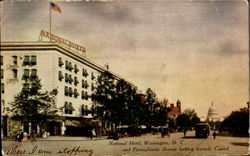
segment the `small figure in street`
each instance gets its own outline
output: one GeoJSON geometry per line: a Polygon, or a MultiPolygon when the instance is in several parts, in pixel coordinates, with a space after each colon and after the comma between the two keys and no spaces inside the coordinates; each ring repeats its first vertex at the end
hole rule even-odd
{"type": "Polygon", "coordinates": [[[23,132],[21,132],[18,137],[18,141],[21,142],[23,138],[24,137],[23,132]]]}
{"type": "Polygon", "coordinates": [[[186,129],[184,129],[184,137],[186,137],[186,129]]]}
{"type": "Polygon", "coordinates": [[[27,132],[24,132],[23,135],[23,140],[22,138],[21,142],[27,142],[28,141],[27,134],[28,136],[27,132]]]}
{"type": "Polygon", "coordinates": [[[216,132],[214,130],[213,135],[214,140],[216,137],[216,132]]]}
{"type": "Polygon", "coordinates": [[[34,142],[37,140],[36,139],[36,134],[35,130],[32,130],[31,135],[31,142],[35,141],[34,142]]]}
{"type": "Polygon", "coordinates": [[[88,131],[90,139],[92,140],[93,136],[92,134],[92,130],[90,128],[89,131],[88,131]]]}
{"type": "Polygon", "coordinates": [[[161,137],[164,138],[165,134],[165,132],[163,128],[160,129],[161,135],[161,137]]]}

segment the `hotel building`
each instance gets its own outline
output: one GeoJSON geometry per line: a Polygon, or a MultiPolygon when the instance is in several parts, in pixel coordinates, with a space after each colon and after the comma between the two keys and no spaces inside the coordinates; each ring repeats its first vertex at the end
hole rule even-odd
{"type": "Polygon", "coordinates": [[[52,42],[1,42],[1,95],[2,117],[3,132],[4,136],[10,136],[21,127],[22,130],[30,132],[31,128],[29,125],[24,126],[10,119],[11,114],[9,102],[13,101],[15,95],[21,91],[25,79],[33,78],[37,77],[41,79],[42,89],[48,91],[55,89],[57,89],[58,93],[55,99],[57,108],[61,108],[61,111],[57,114],[59,118],[50,122],[48,125],[47,131],[52,135],[86,135],[86,129],[88,126],[101,127],[101,123],[93,119],[92,115],[89,110],[90,110],[93,104],[91,97],[92,92],[96,86],[97,78],[102,72],[108,72],[117,80],[124,79],[110,71],[106,68],[97,64],[85,57],[85,52],[79,50],[75,51],[64,45],[54,41],[52,42]]]}

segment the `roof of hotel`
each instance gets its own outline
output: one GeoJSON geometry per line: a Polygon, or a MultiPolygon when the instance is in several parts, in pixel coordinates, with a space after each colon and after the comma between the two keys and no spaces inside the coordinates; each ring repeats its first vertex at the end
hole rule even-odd
{"type": "Polygon", "coordinates": [[[67,47],[62,45],[55,42],[46,42],[42,41],[44,42],[1,42],[0,48],[1,52],[3,50],[56,50],[61,52],[64,54],[74,58],[75,59],[92,68],[102,73],[104,72],[108,72],[109,73],[115,78],[119,80],[123,80],[130,84],[130,85],[135,86],[134,84],[124,78],[119,75],[112,72],[105,67],[98,64],[89,59],[85,56],[83,56],[67,47]]]}

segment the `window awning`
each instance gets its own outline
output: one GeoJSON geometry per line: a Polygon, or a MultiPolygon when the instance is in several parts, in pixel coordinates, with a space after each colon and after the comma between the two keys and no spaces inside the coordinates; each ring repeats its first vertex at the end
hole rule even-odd
{"type": "Polygon", "coordinates": [[[24,69],[23,79],[24,78],[28,78],[29,76],[29,69],[24,69]]]}
{"type": "Polygon", "coordinates": [[[61,71],[59,71],[59,80],[63,79],[64,77],[61,71]]]}
{"type": "Polygon", "coordinates": [[[68,66],[71,71],[73,68],[72,64],[71,63],[70,61],[68,65],[68,66]]]}
{"type": "Polygon", "coordinates": [[[31,71],[31,75],[29,75],[33,78],[36,78],[37,76],[37,70],[36,69],[32,69],[31,71]]]}
{"type": "Polygon", "coordinates": [[[75,111],[74,106],[73,108],[72,103],[69,103],[70,111],[75,111]]]}
{"type": "Polygon", "coordinates": [[[77,120],[66,120],[65,122],[65,126],[78,127],[85,127],[88,126],[84,124],[77,120]]]}
{"type": "Polygon", "coordinates": [[[75,96],[79,96],[79,94],[77,90],[78,89],[74,89],[74,92],[75,96]]]}
{"type": "Polygon", "coordinates": [[[62,66],[64,64],[62,60],[62,58],[59,58],[58,64],[60,65],[58,66],[62,66]]]}
{"type": "Polygon", "coordinates": [[[74,71],[77,73],[79,70],[76,64],[74,67],[74,71]]]}
{"type": "Polygon", "coordinates": [[[24,65],[28,65],[30,60],[30,56],[25,56],[23,62],[24,65]]]}
{"type": "Polygon", "coordinates": [[[65,102],[64,108],[66,109],[64,110],[68,110],[66,111],[70,110],[70,107],[68,103],[69,102],[65,102]]]}
{"type": "Polygon", "coordinates": [[[31,65],[36,65],[36,56],[31,56],[31,62],[30,60],[31,65]]]}
{"type": "Polygon", "coordinates": [[[95,120],[83,119],[76,120],[70,119],[72,120],[66,120],[65,122],[65,126],[78,127],[96,127],[101,126],[101,123],[99,121],[95,120]]]}

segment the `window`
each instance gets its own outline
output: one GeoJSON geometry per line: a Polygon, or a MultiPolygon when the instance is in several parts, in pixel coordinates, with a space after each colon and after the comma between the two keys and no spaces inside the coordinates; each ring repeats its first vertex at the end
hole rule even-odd
{"type": "Polygon", "coordinates": [[[23,64],[24,66],[29,65],[30,57],[31,56],[26,56],[28,55],[24,56],[23,64]]]}
{"type": "Polygon", "coordinates": [[[69,94],[69,90],[67,86],[65,86],[64,92],[65,96],[68,96],[69,94]]]}
{"type": "Polygon", "coordinates": [[[69,83],[71,84],[73,81],[72,75],[69,75],[69,83]]]}
{"type": "Polygon", "coordinates": [[[68,82],[69,81],[69,77],[67,73],[65,73],[65,82],[68,82]]]}
{"type": "Polygon", "coordinates": [[[85,108],[85,113],[83,113],[87,116],[89,114],[89,110],[87,105],[83,106],[85,107],[84,110],[85,108]]]}
{"type": "Polygon", "coordinates": [[[3,94],[5,91],[4,84],[2,82],[1,87],[1,93],[3,94]]]}
{"type": "Polygon", "coordinates": [[[91,91],[94,91],[95,88],[93,83],[91,83],[91,91]]]}
{"type": "Polygon", "coordinates": [[[4,77],[4,69],[1,69],[1,79],[5,78],[4,77]]]}
{"type": "Polygon", "coordinates": [[[17,79],[17,69],[12,69],[12,74],[14,79],[17,79]]]}
{"type": "Polygon", "coordinates": [[[74,107],[73,107],[71,102],[65,102],[64,108],[65,112],[64,110],[65,114],[73,114],[71,113],[75,110],[74,107]]]}
{"type": "Polygon", "coordinates": [[[61,67],[62,67],[64,63],[63,64],[62,58],[59,57],[58,61],[58,65],[61,67]]]}
{"type": "Polygon", "coordinates": [[[61,82],[63,78],[64,78],[62,72],[63,71],[59,71],[58,76],[58,78],[61,82]]]}
{"type": "Polygon", "coordinates": [[[89,96],[87,92],[85,92],[85,100],[88,100],[89,96]]]}
{"type": "Polygon", "coordinates": [[[77,73],[78,73],[79,69],[78,69],[77,65],[74,65],[74,72],[77,73]]]}
{"type": "Polygon", "coordinates": [[[79,95],[78,91],[76,90],[78,89],[74,89],[74,96],[76,99],[79,95]]]}
{"type": "Polygon", "coordinates": [[[95,78],[93,71],[91,74],[91,79],[94,80],[95,78]]]}
{"type": "Polygon", "coordinates": [[[85,77],[89,76],[88,75],[87,70],[83,68],[82,71],[82,75],[85,77]]]}
{"type": "Polygon", "coordinates": [[[72,71],[73,67],[71,63],[71,62],[68,63],[69,69],[68,67],[69,71],[72,71]]]}
{"type": "Polygon", "coordinates": [[[28,69],[24,69],[24,73],[22,79],[28,79],[29,78],[29,74],[30,70],[28,69]]]}
{"type": "Polygon", "coordinates": [[[68,61],[65,61],[65,69],[68,70],[69,69],[69,65],[68,61]]]}
{"type": "Polygon", "coordinates": [[[3,56],[0,56],[0,65],[3,65],[3,56]]]}
{"type": "Polygon", "coordinates": [[[72,97],[73,91],[71,87],[69,87],[69,96],[72,97]]]}
{"type": "Polygon", "coordinates": [[[82,91],[82,96],[81,94],[82,98],[83,99],[88,100],[89,97],[87,92],[82,91]]]}
{"type": "Polygon", "coordinates": [[[32,69],[31,72],[30,78],[34,79],[37,78],[37,69],[32,69]]]}
{"type": "Polygon", "coordinates": [[[12,56],[13,60],[13,64],[16,65],[18,64],[17,60],[17,56],[12,56]]]}
{"type": "Polygon", "coordinates": [[[87,89],[89,86],[86,80],[85,82],[85,88],[87,89]]]}
{"type": "Polygon", "coordinates": [[[89,86],[87,82],[88,81],[82,80],[82,88],[86,88],[86,90],[89,86]]]}
{"type": "Polygon", "coordinates": [[[74,77],[74,84],[76,87],[79,82],[77,79],[77,77],[74,77]]]}
{"type": "Polygon", "coordinates": [[[82,112],[82,116],[87,116],[90,112],[90,110],[89,110],[87,105],[82,105],[82,109],[81,107],[82,112]]]}
{"type": "Polygon", "coordinates": [[[36,56],[32,55],[31,58],[30,63],[31,67],[32,65],[36,65],[37,64],[37,60],[36,56]]]}

